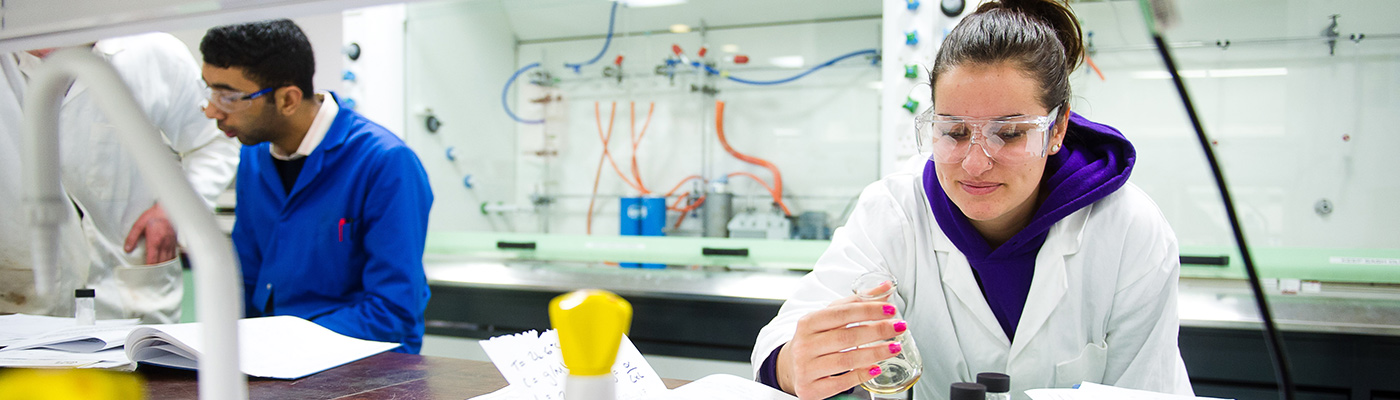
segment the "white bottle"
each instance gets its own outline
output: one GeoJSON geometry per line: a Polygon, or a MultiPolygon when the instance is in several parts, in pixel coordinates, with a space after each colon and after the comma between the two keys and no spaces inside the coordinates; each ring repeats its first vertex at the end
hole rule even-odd
{"type": "Polygon", "coordinates": [[[95,325],[95,289],[77,289],[75,292],[75,318],[78,325],[95,325]]]}

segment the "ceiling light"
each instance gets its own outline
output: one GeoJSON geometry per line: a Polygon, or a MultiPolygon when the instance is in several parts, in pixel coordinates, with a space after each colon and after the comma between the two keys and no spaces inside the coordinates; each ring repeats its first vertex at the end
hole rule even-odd
{"type": "Polygon", "coordinates": [[[725,44],[721,46],[721,51],[729,53],[737,53],[739,50],[739,46],[735,44],[725,44]]]}
{"type": "Polygon", "coordinates": [[[613,0],[616,2],[628,7],[642,8],[647,7],[654,7],[676,5],[687,3],[687,0],[613,0]]]}
{"type": "Polygon", "coordinates": [[[682,24],[675,24],[670,26],[670,32],[680,34],[687,33],[691,31],[691,29],[688,25],[682,24]]]}

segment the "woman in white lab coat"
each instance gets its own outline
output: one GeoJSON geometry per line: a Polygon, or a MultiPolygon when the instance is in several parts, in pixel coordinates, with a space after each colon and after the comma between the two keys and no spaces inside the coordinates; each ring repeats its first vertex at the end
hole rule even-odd
{"type": "Polygon", "coordinates": [[[1083,56],[1080,29],[1071,9],[1056,0],[1004,0],[984,4],[949,33],[936,57],[930,76],[934,106],[918,117],[918,131],[931,154],[865,188],[849,220],[773,321],[760,332],[752,357],[757,379],[805,399],[821,399],[846,391],[880,373],[874,364],[904,350],[896,346],[873,346],[847,351],[859,345],[889,340],[907,329],[923,359],[923,375],[914,388],[916,399],[944,399],[952,382],[974,381],[979,371],[1010,374],[1014,398],[1025,399],[1025,389],[1069,386],[1084,381],[1179,394],[1192,392],[1178,349],[1177,283],[1180,262],[1176,238],[1158,208],[1140,189],[1127,182],[1136,156],[1132,145],[1118,131],[1069,112],[1070,76],[1083,56]],[[851,282],[868,271],[888,271],[898,283],[897,292],[883,301],[858,301],[851,293],[851,282]],[[898,309],[906,320],[891,318],[898,309]]]}

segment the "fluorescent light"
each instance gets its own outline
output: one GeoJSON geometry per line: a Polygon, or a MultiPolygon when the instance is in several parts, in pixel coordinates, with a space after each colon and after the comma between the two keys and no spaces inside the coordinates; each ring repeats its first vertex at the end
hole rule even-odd
{"type": "MultiPolygon", "coordinates": [[[[1221,69],[1199,70],[1182,70],[1178,73],[1184,78],[1225,78],[1248,77],[1284,76],[1288,74],[1287,68],[1256,68],[1254,69],[1221,69]]],[[[1171,75],[1167,71],[1157,70],[1151,71],[1137,71],[1132,73],[1133,79],[1145,79],[1149,80],[1162,79],[1171,79],[1171,75]]]]}
{"type": "Polygon", "coordinates": [[[739,46],[735,44],[725,44],[721,46],[721,51],[729,53],[737,53],[739,50],[739,46]]]}
{"type": "Polygon", "coordinates": [[[638,8],[666,6],[683,4],[687,2],[687,0],[613,0],[616,2],[628,7],[634,7],[638,8]]]}
{"type": "Polygon", "coordinates": [[[786,56],[774,57],[769,59],[769,64],[782,68],[800,68],[804,65],[805,61],[802,56],[792,55],[794,56],[786,56]]]}
{"type": "Polygon", "coordinates": [[[675,24],[670,26],[670,32],[679,34],[691,32],[691,28],[687,25],[683,24],[675,24]]]}

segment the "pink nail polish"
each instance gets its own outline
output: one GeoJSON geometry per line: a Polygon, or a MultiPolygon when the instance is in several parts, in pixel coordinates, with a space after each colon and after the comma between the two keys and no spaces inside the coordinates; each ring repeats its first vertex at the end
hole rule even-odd
{"type": "Polygon", "coordinates": [[[907,323],[904,321],[899,321],[895,323],[894,322],[893,327],[897,333],[901,333],[906,331],[907,329],[907,323]]]}
{"type": "Polygon", "coordinates": [[[902,349],[902,345],[899,343],[890,343],[888,347],[891,354],[898,354],[902,349]]]}
{"type": "Polygon", "coordinates": [[[876,366],[870,368],[868,372],[869,372],[870,376],[876,376],[880,375],[882,371],[880,367],[876,366]]]}
{"type": "Polygon", "coordinates": [[[894,315],[896,311],[895,307],[892,305],[887,304],[883,306],[883,311],[885,315],[894,315]]]}

